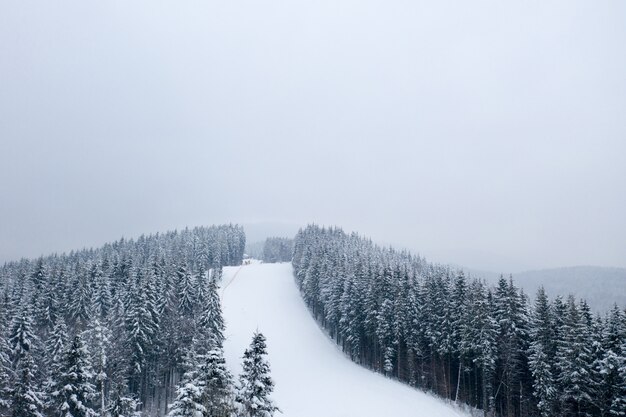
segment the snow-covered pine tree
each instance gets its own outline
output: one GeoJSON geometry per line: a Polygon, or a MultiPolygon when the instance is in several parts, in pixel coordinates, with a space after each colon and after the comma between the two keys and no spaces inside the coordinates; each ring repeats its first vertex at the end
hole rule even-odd
{"type": "Polygon", "coordinates": [[[96,391],[98,391],[100,399],[99,412],[102,417],[106,417],[106,394],[108,386],[109,378],[107,374],[107,367],[108,357],[111,340],[111,332],[107,326],[100,322],[100,314],[94,314],[88,324],[87,329],[84,333],[84,337],[87,348],[91,355],[91,362],[94,366],[96,391]]]}
{"type": "Polygon", "coordinates": [[[204,417],[230,417],[234,411],[233,400],[234,393],[232,376],[228,370],[223,355],[223,350],[219,347],[213,347],[204,357],[200,366],[198,378],[202,380],[203,389],[201,398],[201,402],[205,408],[204,417]]]}
{"type": "Polygon", "coordinates": [[[3,329],[0,329],[0,416],[7,416],[10,405],[10,386],[11,364],[9,354],[10,351],[9,346],[3,334],[3,329]]]}
{"type": "Polygon", "coordinates": [[[467,294],[467,284],[464,273],[461,271],[455,275],[450,301],[451,305],[450,312],[452,352],[456,354],[458,361],[457,383],[454,398],[455,402],[458,402],[461,388],[462,376],[464,361],[464,357],[469,351],[469,345],[465,336],[468,334],[467,327],[469,323],[468,317],[467,294]]]}
{"type": "Polygon", "coordinates": [[[25,351],[15,366],[14,373],[14,379],[12,387],[10,389],[10,408],[12,417],[43,417],[43,412],[44,404],[42,399],[43,395],[38,388],[35,380],[36,366],[32,357],[30,351],[25,351]]]}
{"type": "Polygon", "coordinates": [[[55,323],[52,331],[47,340],[46,347],[46,355],[47,365],[49,369],[60,366],[68,342],[68,330],[65,322],[63,318],[59,317],[55,323]]]}
{"type": "Polygon", "coordinates": [[[73,279],[71,279],[72,291],[72,296],[69,300],[69,303],[67,309],[73,324],[82,329],[85,325],[89,317],[89,310],[91,302],[92,293],[87,274],[80,267],[73,271],[73,279]]]}
{"type": "Polygon", "coordinates": [[[537,401],[537,408],[541,416],[545,417],[549,417],[554,415],[556,397],[557,393],[553,374],[554,360],[551,347],[553,343],[554,335],[552,314],[545,290],[542,287],[538,290],[535,302],[534,309],[531,316],[531,343],[529,349],[529,364],[533,379],[533,394],[537,401]]]}
{"type": "Polygon", "coordinates": [[[33,288],[33,319],[39,334],[49,331],[53,326],[56,318],[57,308],[56,292],[54,291],[53,282],[48,271],[48,267],[42,258],[38,258],[35,270],[32,276],[33,288]]]}
{"type": "Polygon", "coordinates": [[[129,373],[129,388],[131,393],[140,395],[144,387],[146,373],[145,368],[154,347],[154,343],[155,335],[158,329],[158,323],[155,324],[153,310],[154,306],[150,304],[150,300],[142,284],[145,282],[142,271],[137,271],[136,276],[136,281],[129,291],[128,295],[127,306],[125,310],[125,324],[128,337],[128,346],[130,355],[129,362],[130,366],[129,373]]]}
{"type": "Polygon", "coordinates": [[[89,354],[80,335],[76,335],[70,344],[64,356],[63,366],[58,377],[58,381],[55,389],[52,393],[55,406],[53,410],[52,415],[60,417],[97,417],[96,411],[91,407],[91,403],[95,395],[95,390],[91,381],[93,376],[89,360],[89,354]]]}
{"type": "Polygon", "coordinates": [[[221,277],[221,269],[214,269],[203,291],[204,297],[201,304],[202,308],[197,320],[196,329],[196,336],[195,340],[197,344],[196,350],[198,354],[203,355],[209,351],[216,347],[221,348],[223,344],[225,326],[221,308],[221,303],[218,291],[218,284],[221,277]]]}
{"type": "Polygon", "coordinates": [[[11,325],[11,329],[8,340],[10,352],[10,361],[15,371],[21,359],[27,356],[32,356],[37,348],[39,340],[34,331],[31,311],[28,304],[24,304],[16,313],[11,325]]]}
{"type": "Polygon", "coordinates": [[[199,368],[198,357],[192,348],[186,353],[185,366],[186,370],[176,390],[177,394],[175,401],[171,405],[167,417],[202,417],[207,411],[206,407],[202,404],[202,398],[204,390],[204,386],[203,382],[199,377],[199,368]]]}
{"type": "Polygon", "coordinates": [[[523,344],[525,336],[525,312],[522,306],[518,291],[510,277],[508,281],[501,275],[494,294],[494,306],[493,315],[498,324],[499,332],[497,340],[498,353],[497,370],[498,374],[502,375],[502,385],[503,393],[501,402],[505,409],[504,413],[508,415],[512,414],[518,405],[516,400],[520,397],[519,388],[524,365],[523,361],[525,354],[523,344]]]}
{"type": "Polygon", "coordinates": [[[591,365],[591,344],[588,344],[589,337],[578,307],[573,296],[569,296],[567,302],[567,308],[562,336],[558,341],[558,345],[556,357],[556,367],[559,371],[558,384],[560,390],[561,414],[575,416],[583,414],[591,399],[588,393],[590,387],[586,385],[590,381],[591,365]]]}
{"type": "Polygon", "coordinates": [[[177,271],[178,308],[183,316],[193,317],[195,304],[194,279],[191,273],[185,265],[181,264],[177,271]]]}
{"type": "Polygon", "coordinates": [[[94,314],[101,320],[106,320],[109,314],[112,304],[110,290],[109,279],[105,276],[100,263],[96,262],[92,268],[90,273],[93,286],[93,290],[91,296],[90,310],[92,319],[94,314]]]}
{"type": "Polygon", "coordinates": [[[265,336],[259,332],[255,332],[249,347],[244,353],[243,360],[243,369],[239,379],[240,385],[236,397],[236,401],[240,407],[240,412],[243,417],[269,417],[273,416],[275,412],[279,410],[270,398],[274,385],[270,375],[270,366],[266,358],[267,353],[266,340],[265,336]]]}
{"type": "Polygon", "coordinates": [[[112,403],[108,411],[110,417],[141,417],[141,412],[138,411],[139,401],[135,397],[131,396],[126,396],[121,393],[120,390],[116,390],[116,393],[114,394],[112,403]]]}
{"type": "Polygon", "coordinates": [[[44,384],[44,388],[47,395],[46,407],[54,409],[55,399],[52,394],[59,385],[57,378],[59,378],[62,370],[65,354],[69,340],[67,327],[63,316],[58,316],[52,330],[49,335],[45,346],[46,358],[45,365],[46,363],[47,375],[44,384]]]}
{"type": "Polygon", "coordinates": [[[601,347],[600,353],[593,364],[597,377],[597,389],[598,405],[601,413],[616,416],[626,416],[626,360],[625,356],[626,340],[626,315],[615,305],[607,316],[603,331],[597,342],[601,347]]]}

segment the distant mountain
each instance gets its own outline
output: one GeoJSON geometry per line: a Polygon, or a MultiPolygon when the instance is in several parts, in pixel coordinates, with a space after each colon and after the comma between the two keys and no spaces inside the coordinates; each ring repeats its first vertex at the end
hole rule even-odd
{"type": "MultiPolygon", "coordinates": [[[[513,274],[513,278],[517,285],[523,288],[525,292],[533,298],[538,288],[543,285],[546,291],[551,298],[559,294],[565,296],[572,294],[578,298],[585,298],[592,309],[602,313],[608,310],[616,303],[622,308],[626,307],[626,268],[603,267],[593,266],[576,266],[528,271],[513,274]]],[[[496,282],[501,274],[485,271],[467,270],[471,275],[484,278],[487,282],[496,282]]]]}

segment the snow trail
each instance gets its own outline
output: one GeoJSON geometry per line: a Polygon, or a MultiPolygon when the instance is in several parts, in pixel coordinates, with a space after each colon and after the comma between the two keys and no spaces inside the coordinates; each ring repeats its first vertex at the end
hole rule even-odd
{"type": "Polygon", "coordinates": [[[383,416],[404,417],[458,417],[467,415],[436,398],[368,370],[351,362],[327,336],[313,319],[300,296],[293,277],[291,263],[276,264],[254,264],[224,269],[222,299],[226,328],[225,355],[229,368],[237,377],[241,370],[241,356],[250,343],[254,331],[259,330],[266,336],[272,375],[276,385],[273,398],[285,417],[379,417],[383,416]]]}

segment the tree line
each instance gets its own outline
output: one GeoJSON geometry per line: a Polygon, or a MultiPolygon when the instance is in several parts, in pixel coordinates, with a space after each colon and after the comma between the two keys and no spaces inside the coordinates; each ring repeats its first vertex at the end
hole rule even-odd
{"type": "Polygon", "coordinates": [[[549,300],[542,288],[533,302],[508,278],[501,277],[496,287],[487,286],[482,280],[469,277],[449,267],[430,263],[407,252],[378,246],[356,234],[347,234],[338,228],[324,228],[312,225],[298,232],[294,245],[293,262],[295,278],[304,299],[316,320],[355,362],[452,401],[482,410],[485,416],[519,417],[534,416],[626,416],[626,313],[616,306],[603,316],[593,314],[585,301],[560,297],[549,300]]]}
{"type": "Polygon", "coordinates": [[[263,262],[271,263],[280,262],[290,262],[293,254],[293,239],[277,237],[270,237],[266,239],[263,247],[262,258],[263,262]]]}
{"type": "MultiPolygon", "coordinates": [[[[249,404],[246,388],[236,391],[224,366],[222,347],[224,326],[217,289],[223,266],[241,264],[245,245],[245,234],[240,226],[225,225],[198,228],[141,237],[135,240],[122,239],[99,248],[8,263],[0,268],[0,415],[18,417],[69,417],[161,415],[186,415],[179,405],[188,399],[184,394],[185,388],[194,385],[202,396],[198,401],[205,411],[194,416],[223,416],[226,405],[240,408],[242,415],[257,415],[244,411],[249,404]]],[[[256,350],[250,355],[256,367],[264,364],[264,340],[262,335],[255,335],[256,350]]],[[[254,377],[263,377],[264,373],[254,371],[254,377]]],[[[247,385],[257,387],[262,384],[253,381],[247,385]]],[[[241,385],[250,378],[244,373],[241,385]]],[[[272,392],[269,382],[265,392],[272,392]]]]}

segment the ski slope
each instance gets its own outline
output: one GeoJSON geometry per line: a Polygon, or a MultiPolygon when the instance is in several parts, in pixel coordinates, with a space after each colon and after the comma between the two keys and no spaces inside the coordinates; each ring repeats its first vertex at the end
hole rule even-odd
{"type": "Polygon", "coordinates": [[[225,268],[221,291],[224,315],[226,323],[225,357],[232,372],[237,376],[241,370],[241,356],[250,343],[253,332],[257,329],[266,335],[272,376],[276,385],[272,397],[283,413],[283,417],[379,417],[383,416],[404,417],[450,417],[467,415],[431,396],[361,367],[351,362],[325,334],[313,319],[300,296],[293,277],[291,264],[257,264],[225,268]]]}

